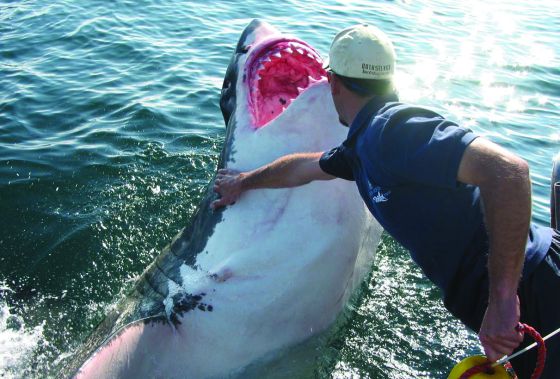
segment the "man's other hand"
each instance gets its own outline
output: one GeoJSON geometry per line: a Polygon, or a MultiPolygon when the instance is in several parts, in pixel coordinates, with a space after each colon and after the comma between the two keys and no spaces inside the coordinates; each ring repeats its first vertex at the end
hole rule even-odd
{"type": "Polygon", "coordinates": [[[523,334],[516,329],[519,322],[519,300],[516,294],[505,299],[494,300],[490,300],[479,332],[479,338],[487,357],[490,361],[494,362],[506,355],[510,355],[519,345],[523,340],[523,334]]]}

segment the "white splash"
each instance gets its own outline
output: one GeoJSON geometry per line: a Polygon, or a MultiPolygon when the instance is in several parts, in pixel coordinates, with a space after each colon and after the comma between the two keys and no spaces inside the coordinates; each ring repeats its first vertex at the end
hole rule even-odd
{"type": "MultiPolygon", "coordinates": [[[[43,333],[43,324],[31,329],[26,328],[22,318],[12,314],[8,306],[4,300],[0,298],[0,377],[5,378],[14,378],[21,377],[21,369],[27,366],[24,362],[26,362],[28,358],[38,346],[39,341],[44,340],[43,333]]],[[[3,286],[1,289],[6,290],[3,286]]]]}

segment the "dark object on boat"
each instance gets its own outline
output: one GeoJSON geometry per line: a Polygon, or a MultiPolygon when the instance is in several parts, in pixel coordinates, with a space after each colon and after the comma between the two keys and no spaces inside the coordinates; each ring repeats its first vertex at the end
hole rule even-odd
{"type": "Polygon", "coordinates": [[[551,189],[551,226],[553,229],[560,230],[560,153],[555,158],[552,172],[551,189]]]}

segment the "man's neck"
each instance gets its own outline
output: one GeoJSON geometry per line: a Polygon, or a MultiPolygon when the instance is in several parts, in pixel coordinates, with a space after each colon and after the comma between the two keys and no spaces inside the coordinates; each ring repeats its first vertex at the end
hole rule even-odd
{"type": "Polygon", "coordinates": [[[346,120],[348,120],[350,126],[352,124],[358,114],[369,101],[373,99],[373,97],[362,97],[352,94],[348,101],[346,109],[346,120]]]}

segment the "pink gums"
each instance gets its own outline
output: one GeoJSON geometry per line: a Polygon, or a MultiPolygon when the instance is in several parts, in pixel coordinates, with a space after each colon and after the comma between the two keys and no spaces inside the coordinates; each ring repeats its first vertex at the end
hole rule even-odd
{"type": "Polygon", "coordinates": [[[248,63],[248,71],[249,103],[253,118],[253,124],[255,128],[260,128],[274,119],[283,112],[297,96],[312,84],[326,77],[326,72],[323,68],[322,60],[318,52],[304,42],[290,39],[282,39],[268,42],[253,53],[248,63]]]}

